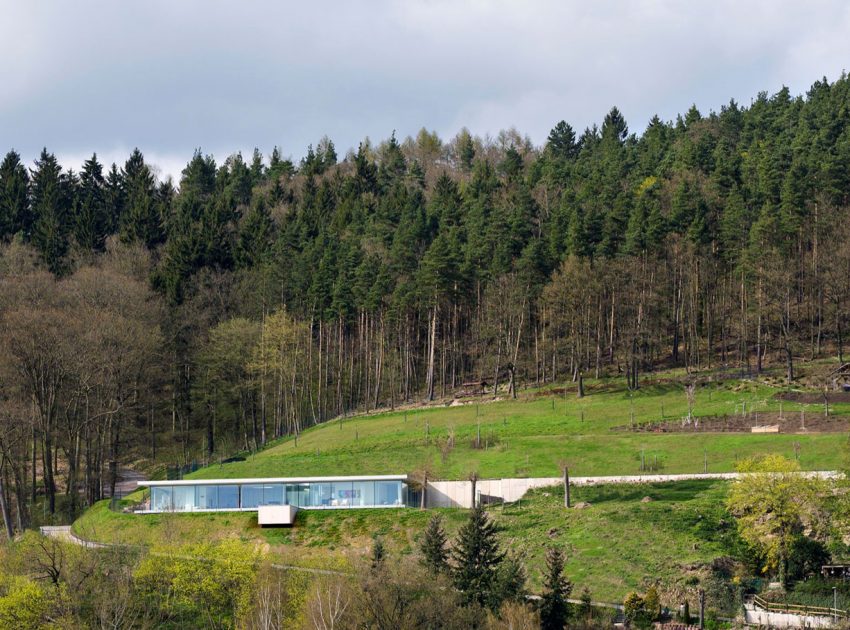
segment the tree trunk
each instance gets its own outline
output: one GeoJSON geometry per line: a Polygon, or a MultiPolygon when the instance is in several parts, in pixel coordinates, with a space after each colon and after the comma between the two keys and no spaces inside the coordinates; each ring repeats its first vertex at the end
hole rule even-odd
{"type": "Polygon", "coordinates": [[[6,475],[5,469],[0,470],[0,512],[2,515],[4,527],[7,537],[10,541],[13,538],[14,534],[9,504],[7,496],[5,479],[6,475]]]}

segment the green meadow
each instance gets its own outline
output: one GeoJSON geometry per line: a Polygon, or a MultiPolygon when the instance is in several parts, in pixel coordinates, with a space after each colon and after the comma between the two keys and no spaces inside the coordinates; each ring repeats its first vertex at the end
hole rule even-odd
{"type": "MultiPolygon", "coordinates": [[[[760,453],[775,452],[799,459],[802,468],[812,470],[834,469],[844,464],[845,433],[796,433],[774,434],[728,433],[639,433],[621,429],[630,425],[680,419],[688,415],[688,401],[682,384],[673,382],[648,385],[635,392],[626,391],[621,380],[590,383],[582,399],[573,391],[553,393],[542,390],[524,393],[518,400],[494,401],[488,395],[457,406],[431,406],[334,420],[303,432],[297,439],[288,438],[237,462],[210,466],[188,476],[195,478],[217,478],[409,473],[427,467],[435,478],[460,479],[474,472],[485,478],[557,476],[560,462],[567,462],[573,475],[616,475],[641,473],[641,458],[657,472],[670,473],[718,472],[733,471],[738,459],[760,453]]],[[[742,413],[779,412],[778,388],[753,382],[729,381],[700,386],[695,395],[692,416],[736,416],[742,413]]],[[[811,419],[824,415],[823,405],[803,405],[787,402],[781,404],[786,415],[804,414],[811,419]]],[[[850,404],[830,405],[830,414],[847,414],[850,404]]]]}

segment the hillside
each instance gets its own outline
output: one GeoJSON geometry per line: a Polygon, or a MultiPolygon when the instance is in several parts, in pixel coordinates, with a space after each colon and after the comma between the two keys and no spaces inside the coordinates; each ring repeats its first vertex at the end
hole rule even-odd
{"type": "MultiPolygon", "coordinates": [[[[681,473],[692,472],[733,470],[737,459],[768,452],[797,456],[804,469],[832,469],[842,465],[845,449],[848,402],[831,402],[827,418],[822,405],[780,400],[783,390],[763,382],[731,380],[707,381],[696,389],[692,402],[693,422],[680,432],[631,431],[631,424],[645,429],[660,423],[663,405],[665,427],[680,426],[688,411],[688,400],[678,374],[662,373],[654,382],[631,394],[620,380],[587,381],[584,398],[578,398],[572,386],[524,392],[516,401],[473,401],[461,405],[420,408],[343,419],[305,430],[297,440],[286,439],[241,461],[201,468],[189,477],[214,478],[413,472],[428,464],[434,477],[462,478],[474,469],[482,477],[557,475],[559,461],[569,462],[573,475],[639,474],[642,450],[647,472],[681,473]],[[753,434],[745,425],[778,420],[782,406],[782,430],[795,433],[753,434]],[[725,432],[695,430],[700,428],[742,428],[725,432]],[[474,448],[479,422],[483,448],[474,448]],[[446,448],[447,437],[454,433],[454,448],[446,448]],[[807,430],[794,426],[805,418],[807,430]]],[[[612,485],[576,488],[574,500],[591,503],[588,509],[564,511],[562,487],[532,491],[519,503],[491,508],[506,546],[526,559],[533,588],[537,588],[546,544],[555,541],[567,550],[567,572],[577,584],[589,587],[596,598],[618,601],[631,589],[645,587],[645,579],[658,578],[673,591],[707,568],[711,560],[734,552],[739,542],[723,505],[727,484],[719,481],[691,481],[637,486],[612,485]]],[[[107,502],[100,502],[75,523],[74,532],[87,539],[154,546],[236,537],[248,544],[260,544],[284,565],[344,569],[368,552],[375,534],[383,536],[392,553],[411,554],[432,511],[407,510],[301,511],[293,529],[260,529],[252,513],[133,515],[110,510],[107,502]]],[[[466,518],[465,510],[441,510],[451,535],[466,518]]],[[[138,494],[120,504],[129,507],[139,498],[138,494]]]]}
{"type": "Polygon", "coordinates": [[[427,466],[434,478],[463,479],[474,470],[483,478],[557,476],[560,461],[568,461],[573,475],[639,474],[642,451],[647,472],[684,473],[733,471],[737,459],[764,452],[776,452],[798,458],[803,469],[833,469],[842,465],[848,403],[830,403],[828,419],[824,417],[824,405],[779,401],[781,389],[757,382],[732,380],[707,382],[695,390],[692,413],[696,422],[686,423],[688,400],[683,383],[663,374],[640,389],[629,393],[622,378],[587,382],[585,397],[577,398],[575,387],[531,390],[516,400],[495,401],[489,396],[466,400],[465,404],[421,407],[401,411],[344,418],[308,429],[296,439],[290,437],[241,461],[206,467],[187,477],[212,478],[409,473],[427,466]],[[784,426],[781,434],[752,434],[748,425],[777,423],[781,404],[784,426]],[[630,428],[663,422],[669,432],[634,431],[630,428]],[[734,430],[719,432],[699,431],[713,421],[734,430]]]}
{"type": "MultiPolygon", "coordinates": [[[[563,496],[561,488],[535,490],[519,503],[490,510],[500,528],[500,538],[509,550],[525,559],[533,591],[539,589],[545,546],[554,543],[567,550],[567,573],[576,584],[590,588],[595,598],[605,601],[620,601],[627,592],[644,586],[647,579],[660,579],[672,587],[684,585],[687,578],[704,570],[713,558],[729,553],[736,540],[733,524],[722,505],[726,483],[697,481],[684,483],[576,488],[575,499],[591,503],[588,509],[565,511],[562,507],[563,496]],[[641,502],[648,495],[653,501],[641,502]]],[[[262,544],[280,564],[347,571],[355,560],[369,552],[374,535],[381,535],[392,554],[412,554],[432,511],[406,510],[401,512],[377,510],[299,512],[297,524],[293,529],[262,529],[257,526],[255,513],[134,515],[111,512],[104,501],[91,508],[74,526],[74,531],[83,538],[127,544],[147,544],[155,548],[182,543],[237,538],[248,544],[262,544]]],[[[440,509],[451,536],[466,519],[466,511],[440,509]]]]}
{"type": "MultiPolygon", "coordinates": [[[[801,455],[804,467],[835,466],[835,450],[824,436],[793,437],[638,435],[610,430],[631,422],[631,405],[620,391],[627,380],[635,390],[635,420],[670,420],[684,414],[685,392],[655,381],[664,368],[691,374],[710,369],[762,378],[766,369],[796,388],[811,361],[843,361],[850,307],[850,178],[850,79],[844,74],[832,82],[818,79],[804,95],[758,93],[744,107],[718,94],[719,111],[686,110],[672,120],[630,120],[615,106],[584,131],[556,120],[541,147],[513,130],[482,139],[463,129],[452,139],[428,132],[361,143],[343,154],[327,136],[308,149],[302,161],[287,159],[285,150],[214,156],[195,150],[178,181],[160,179],[139,148],[111,168],[92,155],[76,173],[45,148],[30,167],[14,149],[0,161],[0,345],[9,350],[0,356],[0,430],[9,478],[6,500],[20,529],[32,524],[39,509],[26,499],[44,495],[47,520],[60,521],[108,494],[115,480],[109,463],[218,461],[240,449],[264,451],[256,460],[200,474],[242,475],[249,471],[406,470],[429,464],[441,476],[460,477],[476,467],[486,476],[551,474],[559,459],[575,460],[576,473],[635,472],[640,450],[669,471],[730,469],[739,450],[771,448],[801,455]],[[472,451],[472,408],[345,422],[332,440],[328,426],[312,434],[304,430],[342,416],[451,397],[484,385],[503,394],[581,376],[624,377],[610,389],[611,399],[588,397],[583,428],[580,405],[563,412],[543,395],[526,413],[507,405],[484,412],[484,430],[500,443],[472,451]],[[455,447],[444,459],[435,443],[455,426],[455,447]],[[434,418],[434,435],[424,436],[427,418],[434,418]]],[[[735,400],[699,400],[696,414],[736,414],[735,400]]],[[[748,408],[770,398],[767,392],[751,391],[748,408]]]]}

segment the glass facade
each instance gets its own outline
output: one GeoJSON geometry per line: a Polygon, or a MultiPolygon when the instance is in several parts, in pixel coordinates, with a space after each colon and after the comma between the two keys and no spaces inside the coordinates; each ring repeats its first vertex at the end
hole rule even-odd
{"type": "Polygon", "coordinates": [[[255,509],[264,505],[290,505],[307,509],[321,509],[379,507],[401,507],[412,504],[415,499],[414,492],[408,492],[407,484],[400,480],[350,481],[340,480],[318,482],[221,484],[215,485],[203,484],[193,485],[151,486],[150,512],[178,511],[255,509]]]}

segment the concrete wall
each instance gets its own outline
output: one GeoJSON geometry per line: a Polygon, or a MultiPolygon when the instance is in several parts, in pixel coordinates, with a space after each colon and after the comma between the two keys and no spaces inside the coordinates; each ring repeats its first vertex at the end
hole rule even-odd
{"type": "MultiPolygon", "coordinates": [[[[486,502],[488,498],[509,502],[517,501],[531,488],[543,487],[557,485],[562,483],[562,478],[526,478],[479,480],[476,485],[476,491],[481,501],[486,502]]],[[[427,507],[447,507],[470,508],[472,504],[471,481],[435,481],[428,483],[426,498],[427,507]]]]}
{"type": "Polygon", "coordinates": [[[769,612],[762,610],[757,610],[747,609],[745,612],[745,621],[750,624],[755,624],[761,627],[782,628],[831,628],[836,626],[832,618],[819,616],[807,616],[776,612],[769,612]]]}
{"type": "MultiPolygon", "coordinates": [[[[477,481],[476,492],[486,504],[488,496],[507,502],[518,501],[529,489],[550,486],[561,485],[564,481],[559,477],[534,478],[484,479],[477,481]]],[[[571,486],[578,486],[612,484],[632,484],[670,482],[707,479],[733,480],[742,476],[738,473],[695,473],[691,474],[671,474],[577,477],[570,477],[571,486]]],[[[428,483],[426,498],[426,507],[447,507],[470,508],[472,503],[471,490],[471,481],[433,481],[428,483]]],[[[831,478],[840,474],[828,471],[801,472],[800,476],[811,477],[831,478]]]]}

